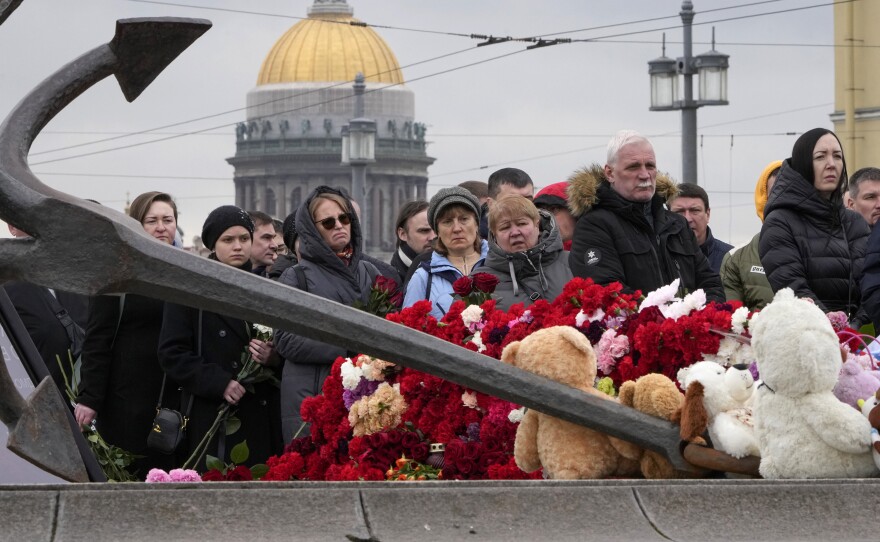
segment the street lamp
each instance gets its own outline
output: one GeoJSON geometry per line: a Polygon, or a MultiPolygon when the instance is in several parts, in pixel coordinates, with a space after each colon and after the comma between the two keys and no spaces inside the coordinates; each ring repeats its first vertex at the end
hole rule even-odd
{"type": "Polygon", "coordinates": [[[648,62],[651,87],[651,111],[682,110],[682,159],[683,181],[697,183],[697,133],[696,110],[703,105],[727,105],[727,73],[729,56],[715,50],[714,27],[712,33],[712,51],[692,57],[692,24],[695,14],[691,0],[686,0],[682,2],[680,15],[683,23],[684,44],[684,56],[674,60],[665,56],[665,33],[663,37],[662,56],[648,62]],[[699,99],[693,100],[693,74],[699,76],[699,99]],[[678,74],[684,77],[684,98],[679,100],[678,91],[678,74]]]}
{"type": "Polygon", "coordinates": [[[355,94],[355,103],[354,118],[350,120],[348,124],[342,127],[342,163],[352,165],[352,192],[351,197],[360,204],[362,233],[365,240],[368,236],[367,224],[369,215],[366,185],[366,165],[375,162],[376,121],[364,117],[364,97],[365,84],[363,74],[358,72],[353,86],[355,94]]]}

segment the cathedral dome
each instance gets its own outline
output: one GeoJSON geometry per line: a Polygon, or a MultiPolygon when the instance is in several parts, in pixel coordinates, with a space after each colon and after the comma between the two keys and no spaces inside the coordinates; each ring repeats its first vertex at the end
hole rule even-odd
{"type": "Polygon", "coordinates": [[[394,53],[380,36],[369,27],[353,26],[347,23],[359,21],[353,17],[353,11],[344,0],[316,0],[309,12],[309,17],[292,26],[275,44],[263,62],[256,85],[303,82],[332,82],[353,81],[358,71],[362,72],[368,83],[402,84],[404,80],[394,53]]]}

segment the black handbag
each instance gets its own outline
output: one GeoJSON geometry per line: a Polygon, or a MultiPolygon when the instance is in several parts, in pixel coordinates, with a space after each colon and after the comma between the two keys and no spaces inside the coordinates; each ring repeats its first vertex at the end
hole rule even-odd
{"type": "MultiPolygon", "coordinates": [[[[167,375],[163,375],[163,380],[156,409],[156,414],[149,434],[147,438],[147,447],[153,451],[169,455],[174,453],[184,438],[193,401],[195,395],[191,394],[184,414],[176,410],[162,407],[162,401],[167,375]]],[[[202,313],[200,309],[198,326],[197,353],[201,354],[201,343],[202,313]]]]}
{"type": "Polygon", "coordinates": [[[154,451],[165,454],[173,454],[184,438],[188,417],[175,410],[167,408],[158,408],[157,413],[154,419],[152,428],[147,439],[147,444],[148,448],[154,451]]]}

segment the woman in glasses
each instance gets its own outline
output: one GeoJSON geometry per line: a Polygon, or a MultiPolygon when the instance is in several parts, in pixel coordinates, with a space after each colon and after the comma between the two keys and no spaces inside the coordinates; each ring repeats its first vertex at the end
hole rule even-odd
{"type": "MultiPolygon", "coordinates": [[[[375,266],[362,258],[362,236],[359,222],[350,202],[340,191],[322,185],[309,195],[296,212],[296,229],[298,236],[300,258],[298,264],[284,271],[279,282],[345,305],[351,305],[356,301],[367,302],[372,284],[379,272],[375,266]]],[[[300,336],[282,329],[275,332],[275,347],[284,360],[281,394],[282,433],[285,442],[289,442],[295,435],[302,436],[309,434],[300,417],[300,406],[305,398],[321,393],[322,385],[337,357],[347,355],[347,349],[300,336]]]]}

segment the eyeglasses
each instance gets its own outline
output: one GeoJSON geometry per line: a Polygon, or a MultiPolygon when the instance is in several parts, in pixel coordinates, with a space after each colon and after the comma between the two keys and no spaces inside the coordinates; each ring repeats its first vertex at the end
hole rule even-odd
{"type": "Polygon", "coordinates": [[[337,219],[342,226],[349,225],[351,221],[351,216],[347,213],[343,213],[335,217],[329,217],[319,221],[316,221],[315,224],[319,224],[326,230],[331,230],[335,228],[337,219]]]}

